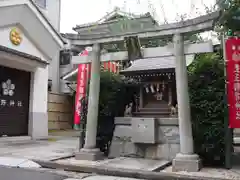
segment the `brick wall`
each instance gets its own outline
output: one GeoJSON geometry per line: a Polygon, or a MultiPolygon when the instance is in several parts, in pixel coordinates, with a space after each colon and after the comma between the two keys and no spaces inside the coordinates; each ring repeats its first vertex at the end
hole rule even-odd
{"type": "Polygon", "coordinates": [[[73,100],[72,96],[63,94],[49,93],[48,96],[48,129],[51,130],[63,130],[72,129],[73,125],[73,108],[74,108],[73,104],[73,100]]]}

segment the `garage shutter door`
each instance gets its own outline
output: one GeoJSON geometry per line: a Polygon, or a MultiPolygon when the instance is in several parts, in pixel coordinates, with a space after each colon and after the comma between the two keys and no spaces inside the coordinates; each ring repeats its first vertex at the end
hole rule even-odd
{"type": "Polygon", "coordinates": [[[28,131],[28,123],[29,105],[30,83],[30,73],[28,72],[22,71],[15,69],[0,66],[0,136],[12,136],[27,135],[28,131]]]}

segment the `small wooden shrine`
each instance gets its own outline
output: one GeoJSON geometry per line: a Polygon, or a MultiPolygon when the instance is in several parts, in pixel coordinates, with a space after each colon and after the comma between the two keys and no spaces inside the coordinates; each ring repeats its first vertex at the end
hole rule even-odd
{"type": "MultiPolygon", "coordinates": [[[[137,82],[137,84],[139,91],[137,95],[137,99],[135,101],[137,107],[132,109],[133,114],[128,114],[129,116],[146,117],[169,117],[177,115],[177,98],[176,91],[175,68],[175,60],[173,56],[168,57],[154,58],[149,58],[148,60],[144,59],[138,59],[132,62],[132,65],[128,68],[125,69],[120,72],[122,74],[126,77],[133,79],[137,82]]],[[[194,56],[186,56],[187,66],[193,61],[194,56]]]]}

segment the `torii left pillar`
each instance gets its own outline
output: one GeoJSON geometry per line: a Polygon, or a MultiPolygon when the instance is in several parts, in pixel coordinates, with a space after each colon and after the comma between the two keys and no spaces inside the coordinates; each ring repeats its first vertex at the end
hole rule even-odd
{"type": "Polygon", "coordinates": [[[198,155],[194,153],[193,140],[190,110],[190,106],[188,88],[188,80],[187,73],[186,60],[184,54],[184,41],[183,34],[175,34],[173,39],[174,43],[174,48],[176,63],[176,69],[175,67],[176,75],[177,94],[178,106],[179,131],[180,139],[180,153],[178,153],[173,161],[173,171],[182,171],[195,172],[200,170],[201,166],[201,161],[198,155]]]}
{"type": "Polygon", "coordinates": [[[91,74],[90,85],[90,89],[88,101],[88,111],[87,118],[86,133],[86,137],[85,141],[84,148],[81,149],[80,152],[76,153],[75,158],[78,160],[89,160],[94,161],[98,160],[103,159],[103,155],[97,147],[96,149],[97,124],[98,126],[98,105],[99,101],[100,83],[100,72],[101,68],[100,63],[100,45],[98,44],[93,44],[93,49],[90,55],[92,59],[91,74]]]}

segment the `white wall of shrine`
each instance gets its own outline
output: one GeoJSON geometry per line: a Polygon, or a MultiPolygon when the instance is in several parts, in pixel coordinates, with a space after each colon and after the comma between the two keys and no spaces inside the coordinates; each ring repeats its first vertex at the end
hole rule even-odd
{"type": "Polygon", "coordinates": [[[30,92],[28,127],[28,135],[35,139],[46,137],[48,136],[48,126],[47,103],[48,84],[49,72],[49,62],[54,61],[59,54],[59,51],[64,47],[64,43],[60,36],[41,14],[31,0],[5,0],[0,2],[0,16],[2,17],[0,23],[0,39],[1,37],[0,46],[0,65],[21,70],[27,71],[31,73],[30,92]],[[17,30],[13,39],[10,33],[13,29],[17,30]],[[21,39],[18,43],[14,43],[13,41],[16,37],[21,39]]]}
{"type": "Polygon", "coordinates": [[[5,26],[0,28],[0,33],[1,45],[2,45],[15,50],[29,54],[31,54],[40,58],[44,60],[47,60],[46,56],[39,50],[36,44],[35,45],[28,35],[24,32],[26,31],[18,25],[19,26],[5,26]],[[21,44],[17,45],[13,45],[9,39],[10,33],[12,29],[13,29],[16,28],[20,31],[22,40],[21,44]]]}

